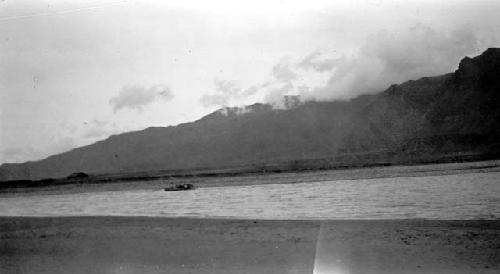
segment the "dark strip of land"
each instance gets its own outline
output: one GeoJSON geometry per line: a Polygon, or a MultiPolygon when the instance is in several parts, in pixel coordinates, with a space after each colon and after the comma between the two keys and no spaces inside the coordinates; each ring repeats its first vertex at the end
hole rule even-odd
{"type": "Polygon", "coordinates": [[[0,194],[17,193],[39,193],[43,192],[50,193],[65,193],[143,189],[160,189],[178,184],[192,184],[196,187],[213,187],[247,185],[266,184],[283,184],[342,180],[350,180],[395,177],[429,176],[468,173],[473,172],[500,172],[500,160],[492,160],[490,161],[450,163],[418,165],[384,166],[357,168],[323,170],[307,171],[299,171],[256,173],[243,173],[229,174],[223,173],[212,176],[206,176],[202,174],[194,174],[177,177],[140,177],[123,181],[119,180],[105,181],[96,180],[92,178],[68,180],[68,181],[39,182],[34,185],[26,185],[6,182],[0,183],[0,194]]]}
{"type": "Polygon", "coordinates": [[[334,160],[330,158],[320,159],[307,159],[288,162],[251,166],[230,167],[217,169],[210,168],[198,169],[172,170],[147,171],[143,172],[126,172],[111,174],[87,174],[83,172],[76,172],[64,178],[48,178],[33,180],[14,180],[0,181],[0,192],[14,192],[18,189],[31,189],[35,188],[71,185],[81,185],[102,184],[145,181],[169,181],[173,182],[181,180],[195,180],[227,178],[247,176],[259,176],[272,174],[291,173],[332,172],[350,170],[375,169],[389,167],[407,167],[410,169],[415,166],[461,165],[466,168],[470,167],[478,169],[477,163],[487,163],[479,168],[500,168],[500,155],[496,154],[475,155],[463,154],[458,153],[457,155],[450,155],[433,158],[414,158],[398,161],[370,161],[370,156],[366,155],[357,155],[366,161],[358,162],[345,162],[334,160]]]}

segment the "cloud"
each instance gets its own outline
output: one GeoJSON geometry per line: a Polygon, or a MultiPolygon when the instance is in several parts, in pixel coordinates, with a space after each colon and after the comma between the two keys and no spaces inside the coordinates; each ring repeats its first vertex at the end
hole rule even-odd
{"type": "Polygon", "coordinates": [[[233,98],[238,97],[241,92],[241,88],[239,88],[237,82],[233,81],[214,79],[215,93],[211,94],[206,94],[202,96],[201,101],[204,106],[224,106],[228,104],[229,100],[233,98]]]}
{"type": "Polygon", "coordinates": [[[302,60],[298,63],[295,65],[299,68],[307,69],[311,69],[320,72],[328,71],[332,70],[335,66],[340,60],[338,59],[329,58],[325,58],[323,54],[318,50],[316,50],[308,55],[302,60]]]}
{"type": "MultiPolygon", "coordinates": [[[[200,101],[205,106],[227,106],[231,104],[237,104],[241,103],[241,99],[245,99],[250,98],[255,95],[260,95],[261,100],[267,103],[271,103],[277,107],[282,107],[282,101],[283,95],[287,94],[294,95],[303,91],[316,87],[313,83],[309,83],[311,77],[307,77],[307,70],[311,69],[305,64],[299,64],[289,57],[282,59],[272,67],[267,78],[262,82],[245,88],[241,88],[236,81],[222,80],[214,79],[215,92],[203,95],[200,101]]],[[[316,78],[312,77],[314,82],[322,84],[324,81],[318,82],[316,78]]],[[[313,62],[325,62],[330,60],[319,60],[313,62]]],[[[313,61],[309,55],[308,60],[311,64],[313,61]]],[[[325,64],[320,64],[322,71],[325,64]]]]}
{"type": "Polygon", "coordinates": [[[241,91],[236,82],[237,81],[231,81],[214,79],[215,88],[216,92],[232,97],[238,96],[238,95],[241,91]]]}
{"type": "Polygon", "coordinates": [[[236,81],[226,80],[214,79],[214,84],[215,88],[214,93],[208,94],[203,95],[200,100],[202,104],[206,107],[215,106],[226,106],[234,99],[238,99],[250,96],[255,94],[258,90],[258,86],[252,86],[245,89],[241,89],[236,81]]]}
{"type": "Polygon", "coordinates": [[[279,107],[279,108],[283,107],[283,96],[288,93],[292,90],[294,89],[294,85],[290,82],[285,82],[287,83],[282,83],[276,87],[273,88],[268,90],[264,98],[265,102],[272,103],[275,107],[279,107]]]}
{"type": "Polygon", "coordinates": [[[278,63],[273,66],[266,80],[261,83],[243,89],[234,81],[215,80],[215,93],[203,96],[202,101],[205,106],[226,106],[235,100],[255,95],[260,95],[261,100],[266,103],[270,103],[277,107],[283,106],[283,95],[300,95],[302,100],[347,100],[363,94],[368,94],[383,91],[391,85],[418,78],[443,74],[453,71],[464,56],[475,54],[485,49],[469,26],[465,25],[449,32],[439,31],[423,24],[416,24],[404,32],[381,31],[372,35],[351,55],[341,55],[331,49],[328,54],[318,50],[312,52],[302,57],[295,58],[289,57],[281,59],[278,63]]]}
{"type": "Polygon", "coordinates": [[[123,86],[118,95],[110,99],[109,103],[113,106],[114,112],[126,108],[140,110],[145,106],[157,101],[161,100],[165,101],[169,101],[173,98],[173,94],[169,87],[162,85],[155,85],[151,87],[147,88],[142,86],[136,85],[123,86]]]}
{"type": "Polygon", "coordinates": [[[207,107],[214,106],[225,106],[227,105],[229,101],[229,97],[222,94],[206,94],[202,96],[200,100],[203,106],[207,107]]]}
{"type": "Polygon", "coordinates": [[[369,37],[352,56],[339,55],[335,56],[327,55],[319,51],[314,51],[296,62],[290,61],[285,67],[281,62],[273,68],[271,75],[271,83],[264,90],[265,94],[264,101],[280,106],[284,95],[289,94],[299,95],[305,100],[344,100],[353,98],[363,94],[376,93],[384,90],[392,84],[420,78],[426,76],[434,76],[454,71],[462,57],[472,54],[476,54],[483,49],[480,44],[480,40],[468,26],[463,26],[449,32],[438,31],[423,24],[416,24],[404,33],[392,32],[387,30],[379,32],[369,37]]]}
{"type": "Polygon", "coordinates": [[[294,72],[290,67],[287,60],[285,60],[275,65],[272,69],[272,74],[274,78],[278,81],[283,82],[290,81],[296,78],[298,74],[294,72]]]}
{"type": "MultiPolygon", "coordinates": [[[[362,94],[378,92],[383,90],[394,83],[400,83],[408,80],[437,75],[453,71],[460,59],[467,55],[476,53],[479,49],[479,40],[467,26],[463,27],[451,32],[440,32],[422,24],[417,24],[404,33],[396,33],[388,31],[382,31],[368,38],[355,55],[350,57],[344,56],[335,60],[330,60],[332,73],[326,85],[311,91],[311,96],[317,99],[324,100],[350,99],[362,94]]],[[[309,64],[306,59],[305,65],[309,64]]]]}

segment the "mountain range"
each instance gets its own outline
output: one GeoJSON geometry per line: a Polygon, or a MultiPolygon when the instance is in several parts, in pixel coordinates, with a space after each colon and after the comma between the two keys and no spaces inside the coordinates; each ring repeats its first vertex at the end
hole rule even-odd
{"type": "Polygon", "coordinates": [[[386,90],[376,94],[360,96],[351,100],[326,102],[312,101],[302,103],[286,109],[278,109],[266,104],[256,104],[242,108],[223,108],[196,121],[168,127],[152,127],[143,130],[114,135],[104,140],[38,161],[15,164],[4,164],[0,166],[0,181],[36,179],[65,177],[74,172],[83,172],[91,174],[122,174],[140,172],[211,170],[242,168],[257,170],[271,167],[288,170],[345,167],[384,164],[400,164],[494,158],[500,155],[500,49],[490,48],[475,58],[464,57],[455,72],[433,77],[426,77],[391,86],[386,90]]]}

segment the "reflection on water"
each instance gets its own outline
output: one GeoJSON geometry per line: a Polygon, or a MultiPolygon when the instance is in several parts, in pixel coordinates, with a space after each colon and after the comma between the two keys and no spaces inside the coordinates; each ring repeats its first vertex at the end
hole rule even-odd
{"type": "Polygon", "coordinates": [[[0,215],[8,216],[113,215],[158,216],[221,217],[273,219],[399,219],[417,218],[438,219],[492,219],[500,217],[500,173],[492,172],[422,177],[409,177],[354,180],[345,180],[309,183],[200,188],[192,191],[178,192],[153,191],[147,190],[121,191],[6,197],[0,199],[0,215]]]}

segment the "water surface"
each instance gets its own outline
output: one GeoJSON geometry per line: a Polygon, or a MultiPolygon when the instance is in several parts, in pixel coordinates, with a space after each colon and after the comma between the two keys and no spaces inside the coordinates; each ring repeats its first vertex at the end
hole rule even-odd
{"type": "Polygon", "coordinates": [[[190,191],[168,192],[161,190],[136,190],[61,194],[0,197],[0,215],[7,216],[77,216],[100,215],[188,217],[254,218],[261,219],[400,219],[415,218],[438,219],[500,219],[500,172],[489,173],[474,173],[420,177],[404,177],[314,182],[291,184],[276,184],[202,188],[190,191]]]}

